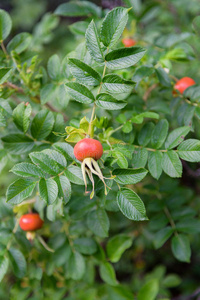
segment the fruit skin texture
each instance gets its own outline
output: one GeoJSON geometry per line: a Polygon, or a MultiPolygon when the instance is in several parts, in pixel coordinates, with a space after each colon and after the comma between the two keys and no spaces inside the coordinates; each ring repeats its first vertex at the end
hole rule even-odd
{"type": "Polygon", "coordinates": [[[122,43],[123,43],[125,47],[131,47],[135,45],[136,43],[136,41],[131,38],[124,38],[123,40],[122,38],[122,43]]]}
{"type": "Polygon", "coordinates": [[[103,153],[103,148],[100,142],[97,140],[90,138],[87,138],[83,139],[76,144],[74,148],[74,154],[77,160],[81,161],[81,162],[86,158],[92,158],[95,160],[96,160],[100,159],[103,153]]]}
{"type": "Polygon", "coordinates": [[[35,213],[29,213],[24,215],[20,218],[19,225],[20,226],[22,230],[27,231],[34,231],[40,229],[43,225],[44,221],[40,218],[39,214],[35,213]]]}
{"type": "Polygon", "coordinates": [[[184,91],[189,87],[197,83],[191,78],[189,77],[184,77],[182,78],[178,81],[176,83],[174,87],[174,89],[179,91],[182,95],[184,91]]]}

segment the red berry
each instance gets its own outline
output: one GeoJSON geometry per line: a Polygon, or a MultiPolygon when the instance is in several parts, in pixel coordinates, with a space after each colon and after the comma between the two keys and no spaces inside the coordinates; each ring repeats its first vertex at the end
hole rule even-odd
{"type": "Polygon", "coordinates": [[[191,78],[189,77],[184,77],[182,78],[178,81],[176,83],[174,87],[174,89],[179,91],[182,95],[184,91],[189,87],[197,83],[191,78]]]}
{"type": "Polygon", "coordinates": [[[100,159],[103,153],[103,148],[100,142],[97,140],[89,138],[84,138],[86,139],[83,139],[76,144],[74,148],[74,154],[77,160],[82,161],[86,158],[92,158],[96,160],[100,159]]]}
{"type": "Polygon", "coordinates": [[[122,38],[122,43],[123,43],[125,47],[131,47],[135,45],[136,43],[136,41],[131,38],[124,38],[123,40],[122,38]]]}
{"type": "Polygon", "coordinates": [[[19,224],[22,230],[27,231],[34,231],[40,229],[43,225],[44,222],[40,217],[38,213],[30,213],[23,215],[20,219],[19,224]]]}

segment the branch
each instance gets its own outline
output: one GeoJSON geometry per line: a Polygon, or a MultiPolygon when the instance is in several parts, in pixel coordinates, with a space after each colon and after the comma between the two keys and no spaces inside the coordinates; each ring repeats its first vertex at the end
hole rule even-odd
{"type": "Polygon", "coordinates": [[[158,85],[158,83],[156,83],[154,84],[148,88],[143,97],[143,100],[146,102],[151,93],[158,85]]]}

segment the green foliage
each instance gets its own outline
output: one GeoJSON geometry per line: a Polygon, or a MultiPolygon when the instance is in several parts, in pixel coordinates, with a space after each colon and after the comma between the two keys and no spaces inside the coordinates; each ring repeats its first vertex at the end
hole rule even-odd
{"type": "Polygon", "coordinates": [[[165,3],[125,0],[124,5],[110,10],[104,9],[89,1],[75,0],[59,5],[53,14],[47,12],[31,33],[19,32],[13,19],[12,38],[8,37],[12,28],[11,18],[5,10],[0,10],[0,127],[0,169],[1,183],[0,216],[1,220],[0,231],[0,299],[6,299],[133,300],[171,299],[179,295],[192,294],[198,287],[199,272],[193,264],[198,265],[200,221],[198,216],[199,202],[200,118],[199,60],[199,16],[193,15],[199,8],[196,1],[177,3],[165,3]],[[103,147],[103,155],[97,162],[90,159],[82,163],[75,158],[74,145],[84,138],[93,138],[100,141],[103,147]],[[20,230],[19,217],[31,211],[38,213],[45,222],[38,232],[26,233],[20,230]],[[196,83],[185,90],[183,94],[173,92],[175,81],[184,76],[194,78],[196,83]],[[136,41],[136,46],[124,47],[122,41],[129,37],[136,41]],[[185,266],[187,272],[182,272],[182,263],[191,263],[192,268],[185,266]],[[182,12],[187,5],[188,17],[182,12]],[[63,17],[59,26],[59,16],[63,17]]]}

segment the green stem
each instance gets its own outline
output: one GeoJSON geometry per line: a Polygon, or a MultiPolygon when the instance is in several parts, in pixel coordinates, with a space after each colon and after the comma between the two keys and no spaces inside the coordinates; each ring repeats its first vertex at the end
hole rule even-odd
{"type": "Polygon", "coordinates": [[[172,217],[167,207],[165,205],[164,210],[164,211],[169,221],[172,228],[173,228],[174,232],[175,235],[178,236],[178,233],[176,229],[176,226],[172,217]]]}
{"type": "Polygon", "coordinates": [[[8,53],[4,45],[3,40],[0,42],[1,43],[1,47],[6,57],[6,58],[10,58],[9,57],[8,53]]]}

